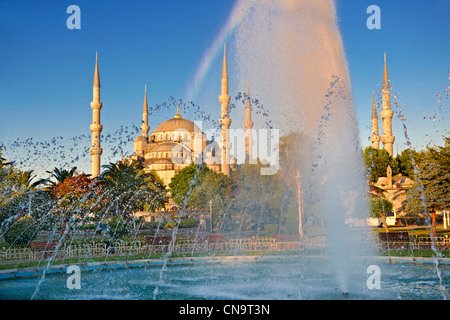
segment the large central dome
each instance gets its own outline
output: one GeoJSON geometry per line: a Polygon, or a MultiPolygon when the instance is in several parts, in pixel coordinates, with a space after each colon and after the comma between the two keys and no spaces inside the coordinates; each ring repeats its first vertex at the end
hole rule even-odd
{"type": "Polygon", "coordinates": [[[199,132],[201,131],[200,128],[191,121],[190,120],[179,117],[180,118],[173,118],[163,122],[155,129],[154,133],[175,132],[173,131],[181,130],[185,130],[191,133],[196,131],[199,132]]]}

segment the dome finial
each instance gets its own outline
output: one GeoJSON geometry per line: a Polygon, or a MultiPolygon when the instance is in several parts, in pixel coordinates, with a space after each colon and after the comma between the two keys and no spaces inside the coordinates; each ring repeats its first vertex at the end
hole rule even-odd
{"type": "Polygon", "coordinates": [[[177,119],[180,118],[181,118],[181,116],[179,112],[179,103],[178,101],[177,108],[177,114],[173,117],[177,119]]]}

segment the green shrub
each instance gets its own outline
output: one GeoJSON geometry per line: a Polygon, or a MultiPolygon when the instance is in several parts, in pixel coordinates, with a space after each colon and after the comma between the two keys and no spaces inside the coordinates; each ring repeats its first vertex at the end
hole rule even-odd
{"type": "Polygon", "coordinates": [[[165,229],[169,229],[170,230],[174,229],[175,225],[175,222],[170,222],[172,223],[166,223],[164,227],[165,229]]]}
{"type": "Polygon", "coordinates": [[[278,225],[276,224],[268,224],[264,226],[264,229],[262,233],[264,236],[268,236],[272,237],[275,233],[276,234],[280,232],[280,229],[278,225]]]}
{"type": "Polygon", "coordinates": [[[94,230],[96,229],[96,225],[93,223],[88,223],[90,224],[86,224],[85,227],[86,230],[94,230]]]}
{"type": "Polygon", "coordinates": [[[115,240],[122,238],[129,234],[131,230],[131,226],[122,216],[118,215],[119,216],[115,216],[109,220],[108,225],[108,232],[111,237],[115,240]]]}
{"type": "Polygon", "coordinates": [[[190,219],[188,220],[181,220],[179,226],[181,228],[190,228],[198,226],[199,222],[199,220],[194,219],[190,219]]]}
{"type": "Polygon", "coordinates": [[[21,218],[18,218],[11,221],[7,224],[5,228],[3,233],[3,237],[8,244],[12,245],[28,245],[36,236],[38,232],[38,226],[36,222],[33,218],[29,217],[25,217],[21,218]]]}

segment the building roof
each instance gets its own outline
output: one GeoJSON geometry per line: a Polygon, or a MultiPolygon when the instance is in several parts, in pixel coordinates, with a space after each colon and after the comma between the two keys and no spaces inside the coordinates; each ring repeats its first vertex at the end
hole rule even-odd
{"type": "MultiPolygon", "coordinates": [[[[414,182],[413,180],[407,177],[403,176],[401,175],[403,174],[398,174],[391,178],[392,184],[392,185],[396,187],[397,188],[407,188],[411,186],[414,182]]],[[[375,187],[379,187],[384,188],[388,185],[389,181],[390,180],[386,177],[382,177],[378,178],[377,182],[373,184],[375,187]]]]}
{"type": "Polygon", "coordinates": [[[170,142],[166,142],[158,144],[152,148],[150,152],[172,152],[174,147],[175,147],[176,143],[170,142]]]}
{"type": "Polygon", "coordinates": [[[139,136],[133,141],[138,142],[143,142],[148,143],[148,142],[147,138],[141,135],[139,136]]]}
{"type": "Polygon", "coordinates": [[[155,164],[168,164],[173,165],[173,162],[170,160],[166,158],[151,158],[153,159],[149,159],[145,160],[144,165],[147,166],[155,164]]]}
{"type": "Polygon", "coordinates": [[[187,119],[181,118],[172,118],[162,123],[155,129],[154,133],[171,132],[178,130],[186,130],[191,133],[196,131],[200,132],[201,131],[199,127],[197,126],[191,121],[187,119]]]}

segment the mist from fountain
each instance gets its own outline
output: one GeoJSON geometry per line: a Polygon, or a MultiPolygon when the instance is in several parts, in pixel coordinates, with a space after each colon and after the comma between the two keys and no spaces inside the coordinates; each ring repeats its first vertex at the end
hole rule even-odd
{"type": "Polygon", "coordinates": [[[248,80],[252,92],[269,109],[275,127],[286,132],[299,132],[302,137],[299,153],[298,164],[301,169],[305,196],[305,211],[310,211],[315,203],[326,219],[329,248],[328,255],[336,272],[336,278],[342,292],[347,292],[352,277],[363,274],[366,269],[354,259],[370,254],[370,249],[362,244],[362,237],[367,234],[362,226],[352,229],[350,222],[363,222],[367,216],[366,199],[367,186],[358,139],[357,121],[353,107],[349,73],[342,42],[337,24],[334,2],[330,0],[309,1],[305,0],[287,0],[281,1],[266,0],[255,3],[236,31],[236,61],[239,77],[239,87],[244,87],[248,80]]]}

